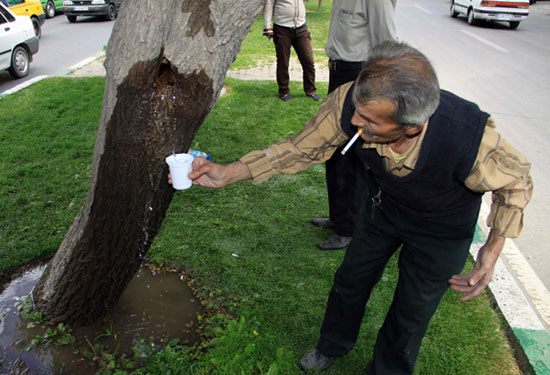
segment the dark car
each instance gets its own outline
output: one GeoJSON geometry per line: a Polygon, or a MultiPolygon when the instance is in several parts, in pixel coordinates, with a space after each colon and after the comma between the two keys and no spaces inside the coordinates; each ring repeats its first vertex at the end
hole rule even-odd
{"type": "Polygon", "coordinates": [[[114,20],[119,11],[122,1],[123,0],[64,0],[63,7],[63,11],[70,22],[75,22],[78,16],[99,16],[109,21],[114,20]]]}

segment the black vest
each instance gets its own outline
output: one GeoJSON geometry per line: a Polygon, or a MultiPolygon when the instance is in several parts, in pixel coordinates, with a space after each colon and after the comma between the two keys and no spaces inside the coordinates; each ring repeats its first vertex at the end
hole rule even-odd
{"type": "MultiPolygon", "coordinates": [[[[386,170],[383,159],[375,149],[362,149],[363,142],[355,142],[353,149],[359,156],[382,191],[382,200],[389,199],[401,209],[410,214],[430,221],[453,225],[472,223],[477,220],[482,194],[471,191],[463,184],[473,166],[489,115],[479,109],[477,105],[467,101],[447,91],[441,90],[440,102],[436,112],[429,118],[429,125],[421,146],[420,154],[414,170],[406,176],[397,177],[386,170]]],[[[353,84],[347,93],[342,114],[341,128],[351,137],[358,129],[350,123],[354,110],[352,103],[353,84]]]]}

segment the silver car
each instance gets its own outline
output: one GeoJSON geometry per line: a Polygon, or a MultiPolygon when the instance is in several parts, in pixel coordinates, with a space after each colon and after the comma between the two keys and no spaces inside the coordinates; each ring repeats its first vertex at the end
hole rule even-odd
{"type": "Polygon", "coordinates": [[[529,14],[529,0],[451,0],[450,11],[450,15],[455,18],[461,14],[466,16],[469,24],[474,25],[480,21],[501,21],[508,22],[511,29],[516,29],[522,20],[526,19],[529,14]]]}

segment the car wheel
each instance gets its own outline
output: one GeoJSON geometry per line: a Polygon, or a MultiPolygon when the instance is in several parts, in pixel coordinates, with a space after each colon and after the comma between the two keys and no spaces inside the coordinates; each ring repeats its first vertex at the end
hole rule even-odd
{"type": "Polygon", "coordinates": [[[475,14],[473,9],[469,9],[467,16],[467,21],[469,25],[475,25],[477,22],[475,18],[475,14]]]}
{"type": "Polygon", "coordinates": [[[40,39],[41,37],[41,29],[40,24],[38,20],[38,19],[33,17],[32,20],[32,22],[36,37],[40,39]]]}
{"type": "Polygon", "coordinates": [[[67,18],[70,23],[72,23],[76,22],[77,18],[77,16],[71,15],[67,15],[67,18]]]}
{"type": "Polygon", "coordinates": [[[105,19],[108,21],[112,21],[115,19],[116,15],[115,5],[114,4],[110,4],[109,7],[108,12],[105,16],[105,19]]]}
{"type": "Polygon", "coordinates": [[[454,18],[456,18],[458,15],[458,11],[457,13],[455,9],[455,5],[454,1],[451,2],[450,11],[450,16],[454,18]]]}
{"type": "Polygon", "coordinates": [[[46,17],[49,18],[53,18],[56,14],[56,10],[55,6],[51,0],[49,0],[46,5],[46,17]]]}
{"type": "Polygon", "coordinates": [[[509,24],[510,29],[517,29],[520,23],[519,21],[510,21],[509,24]]]}
{"type": "Polygon", "coordinates": [[[24,77],[28,74],[29,70],[30,56],[26,49],[18,45],[14,50],[12,55],[11,64],[9,71],[10,75],[16,79],[24,77]]]}

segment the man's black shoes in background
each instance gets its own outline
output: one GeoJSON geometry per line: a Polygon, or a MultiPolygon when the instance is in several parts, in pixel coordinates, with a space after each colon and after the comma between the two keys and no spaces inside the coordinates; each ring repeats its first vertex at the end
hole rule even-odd
{"type": "Polygon", "coordinates": [[[324,356],[315,346],[307,352],[301,359],[298,363],[299,367],[303,370],[324,370],[332,363],[332,358],[324,356]]]}
{"type": "Polygon", "coordinates": [[[280,96],[280,99],[285,102],[292,101],[293,99],[290,94],[288,94],[280,96]]]}
{"type": "Polygon", "coordinates": [[[319,249],[324,250],[335,250],[347,248],[351,242],[352,238],[351,236],[340,236],[335,234],[325,241],[318,244],[317,245],[319,249]]]}
{"type": "Polygon", "coordinates": [[[320,101],[320,97],[318,95],[314,94],[310,95],[306,95],[310,98],[315,101],[320,101]]]}
{"type": "MultiPolygon", "coordinates": [[[[335,250],[347,248],[351,242],[352,236],[341,236],[336,234],[331,237],[325,241],[317,244],[318,248],[322,250],[335,250]]],[[[328,218],[315,218],[310,221],[315,226],[330,229],[334,229],[334,224],[332,220],[328,218]]]]}
{"type": "Polygon", "coordinates": [[[332,229],[334,229],[334,225],[333,221],[329,218],[313,218],[311,221],[311,223],[315,226],[323,228],[332,229]]]}

